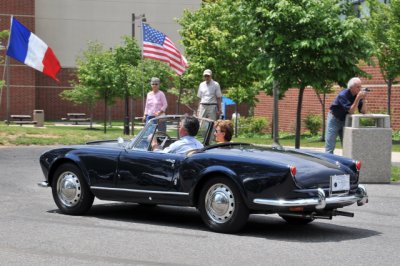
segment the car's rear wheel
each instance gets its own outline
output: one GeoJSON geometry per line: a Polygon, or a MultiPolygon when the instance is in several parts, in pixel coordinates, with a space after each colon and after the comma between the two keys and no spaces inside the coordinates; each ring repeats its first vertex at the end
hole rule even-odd
{"type": "Polygon", "coordinates": [[[219,177],[217,178],[213,178],[206,182],[200,193],[199,204],[199,209],[203,220],[210,229],[217,232],[226,233],[233,233],[239,231],[247,222],[249,214],[248,208],[245,204],[241,195],[235,184],[230,179],[219,177]]]}
{"type": "Polygon", "coordinates": [[[315,220],[312,218],[308,218],[296,217],[284,215],[280,215],[287,223],[295,225],[305,225],[310,223],[315,220]]]}
{"type": "Polygon", "coordinates": [[[79,168],[75,164],[67,163],[62,165],[55,171],[54,176],[52,183],[52,190],[53,198],[55,202],[58,207],[63,213],[77,215],[86,213],[91,207],[94,201],[94,197],[83,177],[82,173],[79,168]]]}

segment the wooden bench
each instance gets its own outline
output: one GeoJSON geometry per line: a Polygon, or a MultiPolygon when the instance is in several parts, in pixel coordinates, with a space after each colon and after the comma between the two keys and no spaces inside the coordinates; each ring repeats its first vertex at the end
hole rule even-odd
{"type": "Polygon", "coordinates": [[[10,123],[19,124],[21,127],[24,124],[37,124],[37,121],[32,121],[32,116],[30,115],[10,115],[10,123]]]}

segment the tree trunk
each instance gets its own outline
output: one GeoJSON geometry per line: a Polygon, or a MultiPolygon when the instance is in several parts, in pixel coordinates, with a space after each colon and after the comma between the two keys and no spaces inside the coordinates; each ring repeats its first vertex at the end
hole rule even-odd
{"type": "Polygon", "coordinates": [[[322,111],[322,132],[321,139],[319,140],[324,141],[325,141],[325,137],[326,121],[326,115],[325,111],[326,103],[326,93],[323,94],[322,111]]]}
{"type": "Polygon", "coordinates": [[[107,130],[106,131],[107,125],[107,96],[105,96],[104,99],[105,108],[104,111],[104,134],[106,134],[107,130]]]}
{"type": "Polygon", "coordinates": [[[300,90],[299,88],[298,102],[297,106],[296,125],[296,129],[295,144],[295,148],[298,149],[300,148],[300,143],[301,125],[301,117],[302,101],[305,88],[302,84],[300,90]]]}
{"type": "Polygon", "coordinates": [[[391,78],[388,82],[388,91],[387,106],[388,109],[387,112],[390,117],[391,113],[391,92],[393,80],[391,78]]]}
{"type": "Polygon", "coordinates": [[[323,93],[323,99],[321,99],[321,97],[317,90],[315,90],[316,94],[321,105],[322,111],[322,134],[320,140],[323,141],[325,140],[325,111],[326,97],[326,93],[323,93]]]}
{"type": "Polygon", "coordinates": [[[279,85],[277,81],[273,81],[273,133],[273,144],[276,145],[280,146],[279,141],[279,85]]]}
{"type": "Polygon", "coordinates": [[[91,103],[89,106],[90,114],[90,129],[93,129],[93,115],[94,107],[91,103]]]}

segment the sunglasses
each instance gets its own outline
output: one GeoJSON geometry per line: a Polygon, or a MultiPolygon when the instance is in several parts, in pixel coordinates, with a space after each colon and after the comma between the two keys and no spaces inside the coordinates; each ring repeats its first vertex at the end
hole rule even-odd
{"type": "Polygon", "coordinates": [[[224,132],[220,130],[216,130],[213,132],[218,133],[224,133],[224,132]]]}
{"type": "Polygon", "coordinates": [[[157,83],[153,83],[150,85],[160,85],[157,83]]]}

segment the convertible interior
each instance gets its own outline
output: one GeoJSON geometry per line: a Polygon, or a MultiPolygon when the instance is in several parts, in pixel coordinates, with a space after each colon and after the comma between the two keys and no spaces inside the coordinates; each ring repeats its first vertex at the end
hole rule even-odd
{"type": "MultiPolygon", "coordinates": [[[[145,150],[151,151],[155,143],[161,150],[169,146],[180,138],[179,133],[179,126],[182,116],[163,116],[161,117],[157,117],[149,121],[145,126],[144,130],[133,140],[132,149],[136,149],[145,150]]],[[[213,121],[208,119],[201,119],[200,124],[200,128],[196,138],[205,146],[212,144],[213,140],[211,137],[213,136],[212,132],[213,128],[213,121]]]]}

